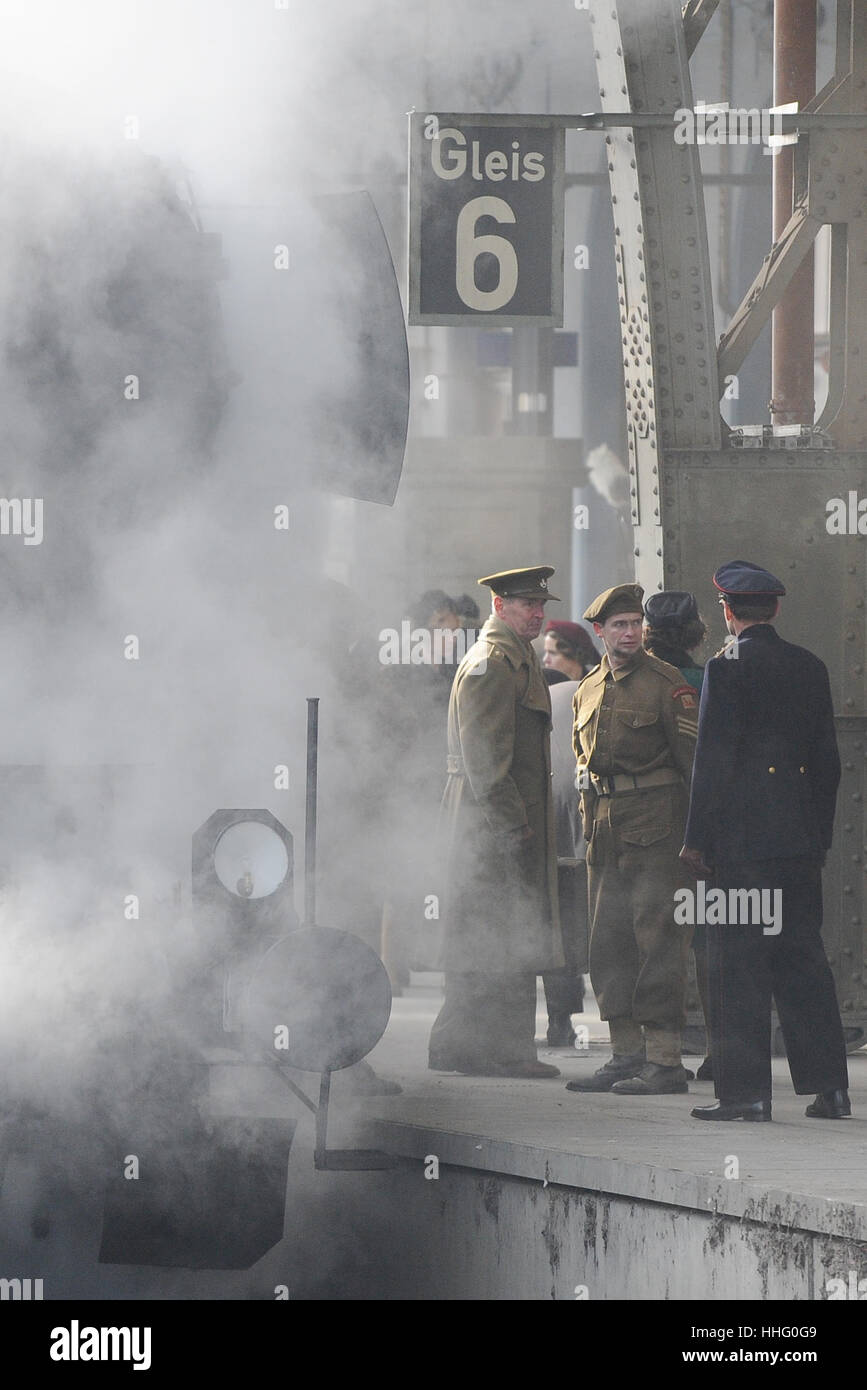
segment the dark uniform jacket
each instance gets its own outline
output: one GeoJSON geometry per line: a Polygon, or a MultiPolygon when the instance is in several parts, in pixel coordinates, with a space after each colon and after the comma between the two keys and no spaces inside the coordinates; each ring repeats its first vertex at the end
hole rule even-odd
{"type": "Polygon", "coordinates": [[[501,620],[492,616],[459,666],[451,692],[448,723],[448,779],[443,796],[440,821],[447,866],[442,967],[448,971],[539,972],[563,966],[557,898],[557,859],[551,784],[549,695],[536,652],[501,620]],[[515,854],[507,834],[528,825],[534,833],[526,848],[515,854]]]}
{"type": "Polygon", "coordinates": [[[772,625],[756,624],[746,628],[728,650],[737,656],[716,655],[706,665],[700,707],[698,740],[685,844],[700,851],[708,866],[782,859],[822,860],[831,844],[835,804],[840,771],[828,674],[824,664],[809,651],[781,639],[772,625]]]}

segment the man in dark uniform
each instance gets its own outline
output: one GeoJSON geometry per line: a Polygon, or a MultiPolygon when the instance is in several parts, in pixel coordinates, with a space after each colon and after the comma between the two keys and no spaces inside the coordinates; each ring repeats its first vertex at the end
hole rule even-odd
{"type": "Polygon", "coordinates": [[[698,1120],[771,1120],[771,998],[775,999],[796,1094],[818,1093],[805,1114],[818,1118],[843,1118],[850,1114],[845,1046],[834,983],[821,938],[822,908],[821,870],[831,839],[840,768],[828,674],[824,664],[809,651],[782,640],[771,625],[786,589],[772,574],[750,562],[734,561],[720,567],[713,578],[734,643],[707,663],[701,698],[698,741],[683,858],[700,880],[714,879],[717,922],[708,911],[708,945],[712,1049],[717,1105],[692,1109],[698,1120]]]}
{"type": "Polygon", "coordinates": [[[647,1095],[687,1091],[687,1074],[681,1063],[680,1042],[685,1013],[686,972],[691,930],[675,923],[674,895],[685,876],[678,858],[697,729],[697,695],[676,668],[646,653],[642,646],[642,587],[626,583],[603,592],[584,613],[606,648],[600,667],[582,681],[574,697],[574,745],[582,789],[582,817],[586,839],[590,913],[590,974],[602,1018],[609,1021],[613,1058],[592,1076],[568,1083],[568,1090],[647,1095]]]}
{"type": "Polygon", "coordinates": [[[477,581],[493,590],[493,613],[459,666],[451,692],[448,722],[448,778],[440,812],[447,859],[442,965],[445,972],[445,1000],[431,1032],[428,1061],[431,1068],[472,1074],[542,1078],[560,1075],[557,1068],[538,1060],[535,1046],[536,974],[564,966],[557,901],[557,856],[551,783],[550,741],[551,705],[540,663],[531,644],[542,628],[551,566],[493,574],[477,581]]]}

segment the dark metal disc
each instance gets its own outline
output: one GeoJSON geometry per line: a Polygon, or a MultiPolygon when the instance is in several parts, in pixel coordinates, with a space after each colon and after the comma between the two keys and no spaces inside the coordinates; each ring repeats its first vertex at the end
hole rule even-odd
{"type": "Polygon", "coordinates": [[[281,938],[263,956],[252,971],[241,1013],[244,1030],[259,1046],[269,1049],[277,1060],[300,1070],[320,1071],[345,1069],[363,1058],[380,1039],[388,1023],[391,1006],[391,987],[385,967],[377,954],[356,935],[335,929],[315,927],[300,929],[281,938]]]}

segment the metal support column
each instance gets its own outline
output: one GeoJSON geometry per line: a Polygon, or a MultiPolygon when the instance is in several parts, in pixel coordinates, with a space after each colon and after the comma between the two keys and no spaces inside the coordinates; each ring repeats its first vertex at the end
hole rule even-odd
{"type": "MultiPolygon", "coordinates": [[[[814,390],[814,257],[812,247],[801,261],[773,315],[772,338],[772,399],[770,404],[772,423],[782,425],[813,424],[815,413],[814,390]]],[[[802,110],[816,95],[816,59],[817,13],[816,0],[774,0],[774,101],[777,106],[795,102],[802,110]]],[[[773,209],[774,242],[779,242],[797,206],[806,195],[805,168],[797,144],[777,149],[774,160],[773,209]]]]}

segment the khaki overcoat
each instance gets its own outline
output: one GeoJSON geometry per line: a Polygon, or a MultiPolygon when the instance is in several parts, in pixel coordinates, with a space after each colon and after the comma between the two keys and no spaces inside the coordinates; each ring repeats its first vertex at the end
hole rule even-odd
{"type": "Polygon", "coordinates": [[[440,809],[440,843],[445,865],[441,967],[450,972],[540,972],[564,965],[558,911],[556,846],[550,764],[550,699],[539,661],[531,645],[519,638],[502,620],[492,615],[459,666],[451,691],[448,724],[448,777],[440,809]],[[525,826],[534,832],[525,849],[517,853],[510,846],[508,833],[525,826]]]}

